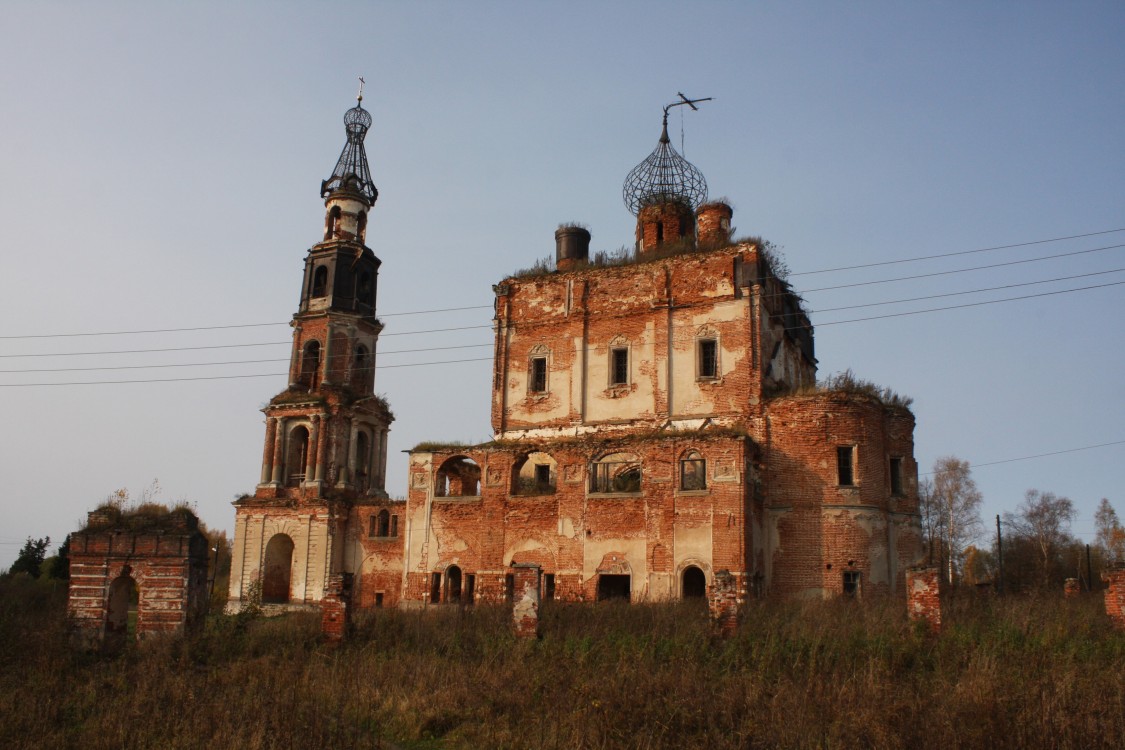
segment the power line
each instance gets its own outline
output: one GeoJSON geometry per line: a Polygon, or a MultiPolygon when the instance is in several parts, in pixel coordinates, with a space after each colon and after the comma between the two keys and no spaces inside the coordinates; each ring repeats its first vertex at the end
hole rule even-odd
{"type": "MultiPolygon", "coordinates": [[[[1062,450],[1027,456],[980,463],[974,463],[970,462],[970,467],[974,469],[980,467],[1030,460],[1038,458],[1077,452],[1099,448],[1125,444],[1125,440],[1120,440],[1105,443],[1062,450]]],[[[920,473],[919,476],[929,476],[937,473],[932,471],[920,473]]]]}
{"type": "MultiPolygon", "coordinates": [[[[246,374],[184,377],[180,378],[120,380],[110,381],[77,381],[54,383],[22,383],[0,384],[0,388],[15,387],[40,387],[92,385],[128,384],[175,382],[238,379],[266,377],[282,377],[289,373],[263,373],[259,374],[246,374]]],[[[491,357],[477,358],[465,359],[377,366],[376,370],[406,367],[412,367],[470,362],[491,361],[491,357]]]]}
{"type": "Polygon", "coordinates": [[[989,247],[973,250],[961,251],[894,260],[800,272],[792,272],[790,276],[810,275],[848,270],[852,270],[942,258],[1036,245],[1114,233],[1125,231],[1125,228],[1121,228],[1055,238],[989,247]]]}
{"type": "MultiPolygon", "coordinates": [[[[0,340],[37,339],[128,335],[203,331],[289,325],[289,321],[279,322],[236,324],[168,328],[158,329],[144,329],[117,331],[77,332],[73,333],[8,335],[0,336],[0,340]]],[[[379,314],[379,318],[481,309],[491,309],[493,305],[476,305],[470,306],[454,307],[379,314]]]]}
{"type": "Polygon", "coordinates": [[[1056,259],[1125,247],[1125,243],[1066,253],[1031,258],[946,271],[941,271],[895,278],[852,283],[827,287],[802,290],[795,294],[802,295],[817,292],[911,280],[969,272],[1056,259]]]}
{"type": "MultiPolygon", "coordinates": [[[[980,306],[1076,292],[1115,286],[1125,284],[1125,281],[1122,281],[1071,289],[1040,293],[1009,298],[956,305],[913,311],[909,311],[876,316],[822,323],[817,323],[819,327],[898,317],[902,317],[934,312],[980,306]]],[[[802,330],[798,328],[788,328],[785,330],[802,330]]]]}
{"type": "Polygon", "coordinates": [[[1122,272],[1125,268],[1110,270],[1027,282],[963,291],[886,301],[819,309],[814,312],[818,313],[903,303],[986,292],[1043,284],[1122,272]]]}
{"type": "MultiPolygon", "coordinates": [[[[288,362],[289,358],[274,359],[242,360],[219,362],[180,363],[164,364],[112,366],[86,367],[22,369],[0,370],[0,374],[55,372],[96,371],[138,369],[148,369],[247,364],[288,362]]],[[[396,354],[487,347],[493,347],[492,343],[433,347],[378,352],[379,357],[396,354]]]]}
{"type": "MultiPolygon", "coordinates": [[[[811,275],[860,269],[980,253],[1004,249],[1023,247],[1122,232],[1125,228],[1114,229],[963,251],[959,251],[886,261],[790,273],[789,276],[811,275]]],[[[290,321],[278,322],[216,325],[116,331],[100,331],[47,334],[0,335],[0,340],[39,339],[189,332],[289,325],[290,321]]],[[[416,310],[379,314],[379,318],[485,309],[493,309],[492,304],[416,310]]],[[[1098,249],[1012,262],[1017,263],[1031,262],[1110,248],[1096,248],[1098,249]]],[[[871,284],[918,278],[940,274],[928,274],[865,283],[871,284]]],[[[945,272],[956,273],[997,266],[984,266],[976,268],[945,272]]],[[[856,285],[845,285],[840,287],[806,290],[806,292],[822,291],[856,285]]],[[[389,333],[383,335],[404,335],[389,333]]],[[[1113,248],[1121,245],[1108,246],[1113,248]]]]}

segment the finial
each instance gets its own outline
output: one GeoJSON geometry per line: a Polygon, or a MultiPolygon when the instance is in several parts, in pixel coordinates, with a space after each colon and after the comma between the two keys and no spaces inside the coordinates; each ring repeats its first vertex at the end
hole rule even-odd
{"type": "Polygon", "coordinates": [[[358,77],[359,83],[359,87],[357,97],[357,102],[362,103],[363,97],[363,91],[365,83],[365,79],[361,76],[358,77]]]}
{"type": "Polygon", "coordinates": [[[711,101],[711,97],[691,99],[677,91],[680,100],[663,106],[662,132],[656,149],[630,172],[623,187],[623,198],[631,213],[637,215],[643,206],[668,202],[679,202],[696,208],[707,200],[706,181],[698,169],[679,154],[671,144],[667,130],[668,112],[674,107],[687,105],[693,110],[698,110],[697,104],[704,101],[711,101]]]}

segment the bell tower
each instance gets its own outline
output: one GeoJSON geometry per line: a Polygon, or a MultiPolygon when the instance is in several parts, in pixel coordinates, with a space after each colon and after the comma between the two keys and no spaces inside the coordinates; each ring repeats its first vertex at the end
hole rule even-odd
{"type": "Polygon", "coordinates": [[[231,608],[240,607],[255,580],[261,581],[263,603],[304,604],[322,600],[330,577],[349,572],[345,549],[349,519],[356,507],[384,502],[388,431],[393,417],[384,399],[374,394],[377,341],[383,327],[376,315],[377,280],[380,261],[366,244],[367,218],[379,195],[370,174],[363,142],[373,119],[362,106],[362,87],[355,106],[344,114],[346,142],[332,173],[319,187],[326,211],[322,238],[307,251],[297,311],[292,318],[292,345],[287,389],[273,397],[264,409],[266,429],[260,478],[254,493],[236,500],[235,556],[231,581],[231,608]]]}

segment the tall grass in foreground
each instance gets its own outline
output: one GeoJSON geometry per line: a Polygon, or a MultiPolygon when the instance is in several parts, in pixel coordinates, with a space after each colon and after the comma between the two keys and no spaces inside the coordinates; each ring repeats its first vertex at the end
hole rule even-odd
{"type": "Polygon", "coordinates": [[[443,608],[422,613],[380,610],[358,620],[354,639],[334,650],[319,643],[316,617],[299,616],[271,619],[213,618],[199,636],[144,644],[114,660],[72,653],[65,646],[63,592],[15,579],[0,584],[0,748],[379,748],[381,739],[403,748],[1053,747],[1125,747],[1125,636],[1110,630],[1098,595],[1075,601],[1017,598],[964,600],[947,608],[947,630],[935,640],[906,622],[903,602],[756,603],[746,608],[738,637],[725,642],[712,639],[703,609],[686,605],[545,605],[541,641],[517,642],[508,632],[508,613],[501,608],[443,608]]]}

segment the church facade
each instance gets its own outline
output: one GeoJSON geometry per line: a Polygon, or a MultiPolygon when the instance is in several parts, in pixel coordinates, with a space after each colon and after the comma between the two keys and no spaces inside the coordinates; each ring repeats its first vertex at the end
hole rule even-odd
{"type": "Polygon", "coordinates": [[[627,177],[625,202],[637,218],[635,252],[626,257],[590,256],[588,230],[570,225],[557,230],[555,268],[508,277],[495,286],[492,441],[471,447],[427,443],[410,452],[406,502],[389,501],[383,488],[390,410],[371,390],[379,324],[374,315],[374,279],[380,262],[362,242],[367,213],[376,199],[357,127],[348,123],[348,146],[323,192],[327,211],[325,240],[310,249],[294,331],[290,387],[269,402],[261,481],[254,494],[238,501],[231,603],[236,609],[259,580],[264,602],[314,604],[336,585],[358,606],[493,602],[510,598],[514,567],[538,569],[541,597],[579,602],[615,598],[651,601],[707,596],[721,571],[741,601],[753,597],[814,597],[903,593],[905,569],[922,554],[911,412],[872,388],[817,388],[813,328],[801,300],[778,274],[768,243],[731,240],[731,206],[706,200],[705,179],[669,143],[666,124],[655,151],[627,177]]]}

